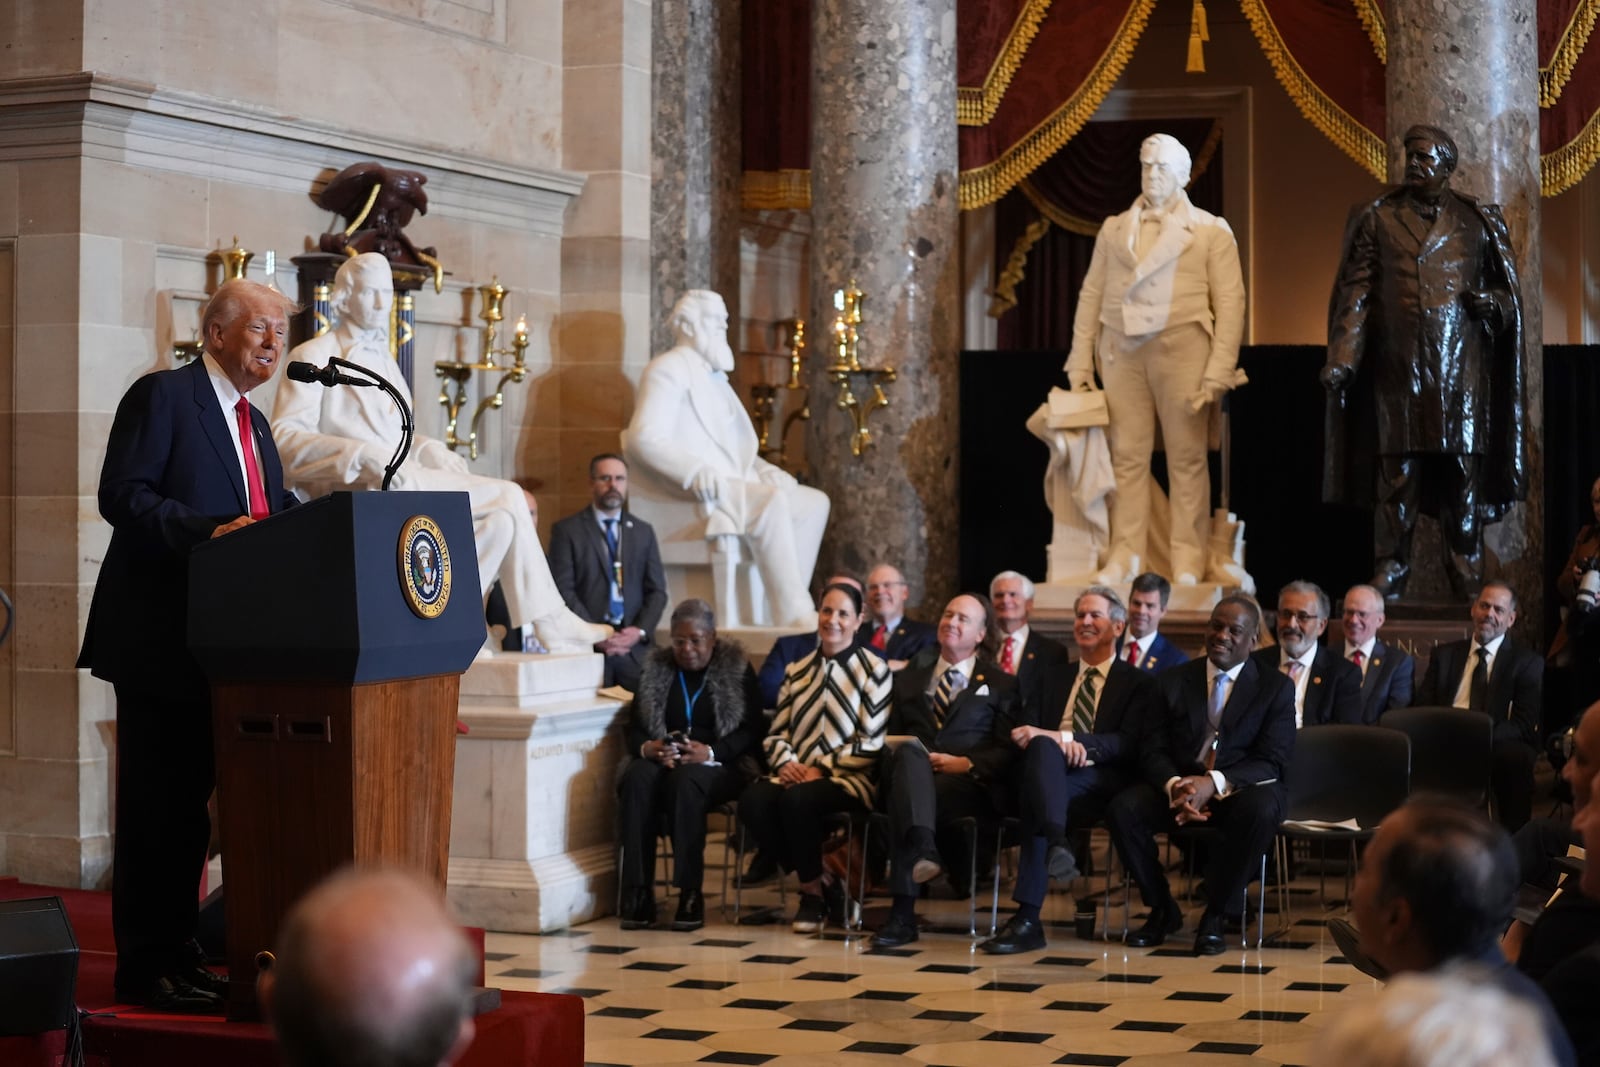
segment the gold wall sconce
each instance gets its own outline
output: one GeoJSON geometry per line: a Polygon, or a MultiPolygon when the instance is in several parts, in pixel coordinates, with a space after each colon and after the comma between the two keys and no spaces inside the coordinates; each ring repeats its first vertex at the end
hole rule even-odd
{"type": "MultiPolygon", "coordinates": [[[[789,361],[789,379],[784,384],[760,383],[750,386],[753,425],[758,435],[758,455],[794,475],[799,465],[789,460],[786,454],[786,444],[790,430],[796,421],[810,420],[811,414],[807,396],[798,396],[793,403],[784,404],[786,411],[773,442],[773,427],[777,419],[777,397],[780,391],[801,393],[806,390],[801,374],[806,345],[804,319],[792,318],[775,323],[783,338],[781,345],[788,349],[786,357],[789,361]]],[[[768,352],[751,352],[745,354],[757,357],[774,358],[785,354],[768,352]]]]}
{"type": "Polygon", "coordinates": [[[852,454],[859,458],[874,440],[866,421],[872,412],[889,404],[883,385],[896,381],[896,370],[889,366],[863,367],[859,359],[859,330],[865,296],[852,279],[845,288],[836,290],[834,294],[835,318],[831,328],[832,361],[825,369],[826,376],[839,388],[835,406],[851,415],[853,424],[850,442],[852,454]],[[871,397],[864,402],[856,395],[854,383],[858,381],[871,386],[871,397]]]}
{"type": "Polygon", "coordinates": [[[484,321],[483,338],[478,360],[470,363],[457,360],[442,360],[435,363],[436,374],[442,381],[439,402],[447,409],[448,421],[444,443],[453,450],[467,447],[469,460],[479,457],[478,440],[481,423],[487,411],[502,408],[506,384],[523,382],[528,374],[524,356],[529,343],[528,329],[525,315],[516,322],[512,347],[495,348],[497,325],[503,320],[503,303],[508,291],[495,277],[489,285],[477,287],[481,302],[480,318],[484,321]],[[476,372],[502,372],[492,394],[479,401],[473,413],[468,434],[463,440],[458,431],[460,414],[467,401],[467,384],[476,372]],[[513,361],[509,366],[497,361],[497,357],[511,356],[513,361]]]}

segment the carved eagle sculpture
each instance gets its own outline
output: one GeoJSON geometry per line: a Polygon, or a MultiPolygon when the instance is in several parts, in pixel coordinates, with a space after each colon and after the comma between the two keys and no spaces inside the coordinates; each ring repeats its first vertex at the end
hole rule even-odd
{"type": "Polygon", "coordinates": [[[341,216],[348,224],[343,231],[323,234],[318,241],[322,251],[352,256],[375,251],[397,266],[426,267],[433,275],[436,292],[442,287],[442,267],[434,247],[417,248],[403,231],[417,213],[427,213],[426,176],[420,172],[389,168],[371,161],[351,165],[335,175],[315,198],[316,204],[341,216]]]}

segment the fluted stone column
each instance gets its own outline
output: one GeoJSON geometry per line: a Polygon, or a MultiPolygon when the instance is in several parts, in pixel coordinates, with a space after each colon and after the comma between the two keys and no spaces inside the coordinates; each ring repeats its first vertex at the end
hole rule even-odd
{"type": "MultiPolygon", "coordinates": [[[[1444,128],[1455,140],[1461,157],[1451,187],[1503,208],[1519,268],[1529,362],[1525,370],[1529,411],[1529,500],[1486,531],[1486,544],[1522,597],[1521,619],[1536,629],[1542,616],[1543,459],[1538,429],[1542,426],[1542,265],[1539,239],[1540,187],[1538,128],[1538,71],[1535,0],[1501,0],[1495,3],[1439,3],[1435,0],[1392,0],[1387,7],[1387,132],[1391,179],[1398,183],[1404,174],[1403,132],[1413,124],[1426,123],[1444,128]]],[[[1430,598],[1450,598],[1439,567],[1424,566],[1414,570],[1412,592],[1430,598]]],[[[1431,522],[1419,532],[1418,558],[1441,558],[1442,545],[1431,522]]]]}
{"type": "MultiPolygon", "coordinates": [[[[912,605],[924,619],[935,615],[955,588],[957,551],[957,358],[960,315],[956,98],[956,0],[812,0],[811,338],[809,456],[819,486],[831,496],[833,510],[817,571],[843,566],[862,572],[878,560],[896,563],[910,580],[912,605]],[[860,459],[850,453],[850,416],[832,406],[839,391],[824,375],[833,292],[854,279],[866,296],[859,349],[863,365],[894,365],[899,379],[885,387],[890,404],[868,417],[874,440],[860,459]]],[[[858,381],[855,391],[865,400],[872,390],[858,381]]]]}
{"type": "MultiPolygon", "coordinates": [[[[709,288],[723,295],[735,331],[739,323],[740,129],[740,0],[656,0],[653,7],[652,91],[653,103],[651,212],[651,352],[662,352],[674,343],[665,318],[684,290],[709,288]]],[[[731,339],[736,353],[742,346],[736,335],[731,339]]]]}

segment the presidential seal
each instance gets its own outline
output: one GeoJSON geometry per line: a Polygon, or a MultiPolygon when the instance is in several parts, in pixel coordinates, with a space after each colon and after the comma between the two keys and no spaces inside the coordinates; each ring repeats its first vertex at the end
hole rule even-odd
{"type": "Polygon", "coordinates": [[[417,616],[427,619],[436,618],[444,612],[449,599],[451,583],[451,570],[449,552],[441,529],[430,517],[419,515],[411,518],[404,524],[398,546],[400,585],[407,604],[417,616]]]}

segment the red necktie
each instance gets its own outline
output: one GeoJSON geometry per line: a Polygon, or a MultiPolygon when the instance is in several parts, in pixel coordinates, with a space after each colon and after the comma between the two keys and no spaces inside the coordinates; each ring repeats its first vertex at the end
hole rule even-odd
{"type": "Polygon", "coordinates": [[[887,638],[887,628],[881,625],[875,632],[870,641],[871,646],[880,651],[886,650],[887,638]]]}
{"type": "Polygon", "coordinates": [[[255,454],[249,404],[246,398],[241,396],[235,407],[238,423],[239,436],[248,486],[249,514],[252,519],[262,519],[269,515],[270,511],[255,454]]]}
{"type": "Polygon", "coordinates": [[[1350,659],[1359,669],[1362,665],[1363,659],[1363,652],[1359,649],[1354,649],[1350,655],[1350,659]]]}
{"type": "Polygon", "coordinates": [[[1139,646],[1137,641],[1130,641],[1128,644],[1128,650],[1126,660],[1128,663],[1136,668],[1139,666],[1139,646]]]}
{"type": "Polygon", "coordinates": [[[1016,671],[1014,655],[1015,637],[1008,635],[1005,640],[999,665],[1003,672],[1014,675],[1016,671]]]}

